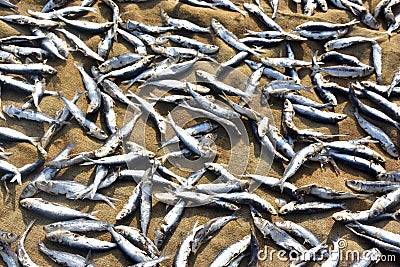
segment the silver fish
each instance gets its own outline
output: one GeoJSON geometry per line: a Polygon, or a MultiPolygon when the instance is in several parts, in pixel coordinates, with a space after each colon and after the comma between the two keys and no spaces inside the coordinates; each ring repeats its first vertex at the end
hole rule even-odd
{"type": "Polygon", "coordinates": [[[182,29],[194,32],[205,33],[210,33],[210,29],[208,28],[201,27],[187,20],[173,18],[168,15],[161,7],[160,10],[160,14],[164,25],[171,26],[175,28],[173,29],[182,29]]]}
{"type": "Polygon", "coordinates": [[[386,133],[378,127],[374,125],[365,119],[359,114],[357,108],[354,112],[354,115],[358,123],[363,130],[367,132],[370,136],[379,141],[380,144],[385,151],[390,155],[397,158],[399,156],[397,148],[386,133]]]}
{"type": "Polygon", "coordinates": [[[226,266],[234,260],[234,259],[248,248],[250,244],[251,237],[252,236],[248,235],[242,239],[226,248],[217,255],[211,263],[210,266],[215,267],[222,266],[226,266]]]}
{"type": "Polygon", "coordinates": [[[329,151],[329,155],[333,156],[334,159],[337,160],[341,161],[354,167],[355,168],[365,171],[369,173],[375,177],[376,176],[380,174],[382,174],[386,172],[385,168],[381,165],[377,163],[371,161],[360,157],[346,154],[342,154],[337,152],[331,151],[329,151]]]}
{"type": "Polygon", "coordinates": [[[85,32],[94,33],[101,33],[106,31],[115,24],[113,23],[115,22],[110,22],[100,23],[87,21],[71,20],[67,19],[61,15],[57,14],[57,18],[59,19],[69,26],[77,29],[78,30],[85,32]]]}
{"type": "Polygon", "coordinates": [[[29,73],[29,74],[50,75],[55,75],[57,72],[57,70],[51,66],[41,63],[20,64],[4,64],[0,63],[0,71],[7,73],[20,74],[25,74],[29,73]]]}
{"type": "Polygon", "coordinates": [[[28,8],[27,13],[30,15],[37,18],[42,19],[50,20],[54,20],[58,18],[58,14],[60,16],[74,16],[81,15],[85,14],[89,12],[97,13],[96,9],[95,9],[91,7],[75,6],[71,6],[69,7],[65,7],[55,10],[48,10],[48,12],[40,11],[41,12],[30,10],[28,8]]]}
{"type": "Polygon", "coordinates": [[[213,18],[211,21],[211,25],[214,31],[217,35],[219,37],[225,42],[229,45],[240,51],[245,51],[250,53],[260,58],[260,54],[253,49],[249,47],[241,42],[239,40],[236,35],[229,31],[219,22],[215,19],[213,18]]]}
{"type": "Polygon", "coordinates": [[[88,213],[84,213],[67,207],[56,203],[52,203],[44,200],[40,198],[27,198],[20,200],[20,205],[27,209],[43,215],[50,218],[62,219],[85,218],[93,219],[97,220],[98,219],[94,216],[97,212],[88,213]]]}
{"type": "Polygon", "coordinates": [[[0,20],[21,25],[25,25],[36,26],[43,28],[51,28],[59,26],[59,23],[54,21],[48,20],[35,19],[35,18],[27,16],[19,15],[8,15],[4,16],[0,16],[0,20]]]}
{"type": "Polygon", "coordinates": [[[162,37],[168,40],[178,43],[183,46],[189,48],[194,48],[203,53],[210,54],[215,53],[219,50],[219,46],[203,43],[194,39],[179,35],[163,35],[162,37]]]}
{"type": "Polygon", "coordinates": [[[52,232],[56,230],[66,230],[74,232],[80,232],[101,231],[106,231],[110,224],[106,222],[96,221],[97,220],[79,219],[73,219],[75,220],[63,221],[57,222],[46,225],[43,226],[43,230],[46,232],[52,232]]]}
{"type": "Polygon", "coordinates": [[[37,27],[31,29],[32,33],[36,36],[41,37],[39,41],[40,45],[49,52],[57,57],[62,60],[66,60],[68,56],[68,51],[65,44],[64,44],[62,40],[60,44],[55,42],[59,41],[55,35],[50,35],[54,33],[52,33],[44,31],[37,27]],[[59,47],[62,42],[62,47],[59,48],[59,47]],[[49,38],[52,37],[52,39],[49,38]],[[58,40],[56,41],[53,40],[58,40]]]}
{"type": "Polygon", "coordinates": [[[321,241],[309,230],[302,226],[291,221],[285,221],[281,222],[275,222],[275,225],[289,233],[301,238],[307,243],[314,247],[320,245],[321,241]]]}
{"type": "Polygon", "coordinates": [[[116,118],[116,114],[114,110],[114,102],[112,98],[107,94],[103,93],[101,93],[102,100],[103,106],[103,111],[105,116],[106,124],[108,129],[111,133],[115,133],[117,130],[116,118]]]}
{"type": "Polygon", "coordinates": [[[285,205],[279,209],[279,214],[283,214],[284,215],[292,213],[305,213],[309,212],[312,213],[317,212],[322,212],[327,210],[341,208],[341,209],[345,209],[345,204],[343,203],[339,203],[317,202],[313,202],[299,203],[295,201],[292,201],[285,205]]]}
{"type": "Polygon", "coordinates": [[[140,38],[140,37],[123,30],[119,28],[117,28],[117,32],[128,42],[135,47],[135,51],[140,55],[145,56],[147,55],[147,50],[145,45],[141,39],[140,38]]]}
{"type": "Polygon", "coordinates": [[[334,189],[327,187],[321,187],[313,183],[313,184],[302,186],[296,189],[296,193],[304,195],[311,195],[321,199],[333,200],[338,199],[364,198],[368,196],[368,195],[359,194],[355,194],[348,192],[332,190],[334,189]]]}
{"type": "Polygon", "coordinates": [[[41,252],[45,254],[51,259],[55,262],[64,266],[72,267],[94,267],[94,265],[90,264],[86,258],[79,255],[61,251],[51,250],[46,247],[43,242],[40,241],[38,245],[41,252]]]}
{"type": "Polygon", "coordinates": [[[141,188],[142,182],[139,182],[134,189],[132,193],[129,197],[127,202],[123,207],[116,217],[116,220],[119,221],[125,218],[131,214],[134,213],[138,206],[139,206],[141,193],[141,188]]]}
{"type": "Polygon", "coordinates": [[[339,38],[341,39],[332,40],[324,44],[325,50],[329,51],[337,49],[345,48],[353,45],[367,42],[372,44],[376,42],[376,38],[369,38],[361,36],[351,36],[353,37],[339,38]]]}
{"type": "Polygon", "coordinates": [[[284,32],[282,28],[273,20],[257,6],[253,4],[245,3],[243,5],[246,10],[251,13],[255,15],[260,21],[266,25],[269,29],[281,32],[284,32]]]}
{"type": "MultiPolygon", "coordinates": [[[[185,200],[180,200],[174,206],[164,217],[160,224],[160,226],[155,230],[154,235],[154,244],[158,247],[156,248],[161,249],[176,229],[183,215],[184,208],[186,207],[187,203],[185,200]]],[[[192,251],[194,251],[192,247],[192,251]]]]}
{"type": "Polygon", "coordinates": [[[346,186],[347,186],[353,190],[360,192],[367,193],[377,194],[378,193],[388,193],[397,189],[400,188],[400,183],[396,182],[388,181],[374,181],[352,180],[347,180],[346,178],[345,182],[346,186]]]}
{"type": "Polygon", "coordinates": [[[297,152],[296,153],[291,160],[284,173],[280,181],[279,181],[281,189],[282,192],[283,188],[283,185],[286,180],[295,174],[295,173],[308,159],[310,157],[314,156],[320,152],[323,148],[323,144],[321,143],[313,143],[303,148],[297,152]]]}
{"type": "Polygon", "coordinates": [[[142,178],[142,183],[140,189],[141,187],[142,192],[140,196],[140,214],[141,228],[144,235],[147,235],[149,224],[150,224],[152,208],[153,183],[153,176],[156,170],[156,166],[152,166],[146,170],[142,178]]]}
{"type": "Polygon", "coordinates": [[[57,28],[56,30],[64,34],[69,41],[73,44],[76,49],[76,50],[80,51],[85,55],[97,60],[101,62],[104,62],[104,59],[101,57],[84,43],[80,38],[73,34],[63,28],[57,28]]]}
{"type": "Polygon", "coordinates": [[[13,118],[24,119],[31,121],[43,122],[51,124],[58,123],[60,122],[56,119],[44,113],[30,109],[22,109],[16,106],[12,105],[6,105],[4,106],[3,107],[3,112],[9,116],[13,118]]]}
{"type": "Polygon", "coordinates": [[[111,234],[114,240],[122,251],[126,255],[131,259],[136,262],[142,262],[147,261],[152,259],[148,256],[147,256],[145,252],[137,247],[131,243],[124,237],[120,234],[115,231],[111,225],[108,230],[111,234]]]}
{"type": "Polygon", "coordinates": [[[131,65],[129,65],[120,69],[114,70],[102,75],[97,78],[97,83],[101,83],[104,79],[112,77],[113,78],[130,78],[134,77],[138,74],[151,63],[154,57],[155,56],[147,56],[131,65]]]}
{"type": "Polygon", "coordinates": [[[203,244],[209,241],[217,231],[218,231],[224,226],[233,220],[236,220],[238,217],[234,214],[232,215],[214,218],[205,223],[195,234],[193,242],[191,246],[192,247],[191,249],[193,253],[197,253],[197,252],[203,244]]]}
{"type": "Polygon", "coordinates": [[[137,53],[126,53],[124,54],[120,54],[115,56],[108,59],[98,66],[98,70],[102,73],[104,74],[117,69],[124,67],[137,61],[143,58],[143,55],[141,55],[137,53]]]}
{"type": "Polygon", "coordinates": [[[300,105],[301,104],[293,104],[294,111],[298,113],[297,114],[304,116],[312,120],[319,121],[317,122],[332,123],[336,123],[343,120],[347,118],[347,115],[333,112],[325,111],[320,110],[312,107],[300,105]]]}
{"type": "Polygon", "coordinates": [[[154,243],[138,229],[134,227],[122,225],[119,225],[114,227],[115,231],[123,236],[133,244],[139,248],[144,251],[152,258],[157,258],[160,254],[160,253],[154,243]]]}
{"type": "Polygon", "coordinates": [[[151,104],[141,97],[130,91],[128,96],[135,98],[133,99],[140,104],[139,108],[144,112],[148,114],[152,118],[161,134],[165,134],[166,132],[166,122],[165,118],[158,113],[151,104]]]}
{"type": "Polygon", "coordinates": [[[103,130],[101,129],[95,124],[86,118],[81,109],[69,100],[67,99],[60,93],[59,96],[64,102],[71,113],[77,121],[79,124],[81,126],[88,130],[87,134],[88,134],[98,139],[103,140],[107,139],[107,136],[103,130]]]}
{"type": "Polygon", "coordinates": [[[197,221],[191,230],[184,239],[179,246],[172,265],[174,267],[179,267],[188,266],[189,256],[191,252],[191,245],[194,239],[196,232],[201,229],[201,226],[197,226],[197,221]]]}
{"type": "Polygon", "coordinates": [[[35,219],[28,224],[26,229],[25,231],[18,242],[16,250],[18,257],[19,261],[21,262],[22,266],[28,267],[38,267],[38,265],[33,262],[27,252],[24,246],[24,244],[26,237],[33,225],[35,221],[35,219]]]}
{"type": "Polygon", "coordinates": [[[111,242],[99,240],[100,239],[91,238],[64,230],[57,230],[46,234],[46,239],[56,243],[59,243],[74,248],[91,250],[98,251],[106,251],[117,247],[117,244],[111,242]]]}

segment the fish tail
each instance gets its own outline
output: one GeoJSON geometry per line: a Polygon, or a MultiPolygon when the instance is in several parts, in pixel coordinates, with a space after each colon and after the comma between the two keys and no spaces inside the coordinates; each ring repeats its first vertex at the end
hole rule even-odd
{"type": "Polygon", "coordinates": [[[100,211],[101,210],[97,210],[92,212],[91,212],[87,214],[87,218],[95,220],[99,220],[100,219],[94,216],[97,215],[100,211]]]}
{"type": "Polygon", "coordinates": [[[118,199],[106,197],[102,200],[109,205],[112,209],[116,210],[116,208],[112,202],[113,200],[117,200],[118,199]]]}

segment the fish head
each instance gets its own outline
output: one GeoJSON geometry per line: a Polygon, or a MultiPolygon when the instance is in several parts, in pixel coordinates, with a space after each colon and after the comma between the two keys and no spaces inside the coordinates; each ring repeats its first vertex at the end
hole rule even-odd
{"type": "Polygon", "coordinates": [[[0,240],[1,242],[12,243],[16,241],[18,238],[20,236],[11,232],[2,232],[0,235],[0,240]]]}
{"type": "Polygon", "coordinates": [[[219,165],[219,164],[211,162],[207,162],[203,165],[205,165],[205,168],[213,172],[218,173],[222,170],[222,166],[219,165]]]}
{"type": "Polygon", "coordinates": [[[36,188],[40,190],[45,191],[48,189],[52,188],[54,185],[55,184],[50,181],[44,180],[39,180],[41,181],[37,181],[33,182],[33,184],[36,188]]]}
{"type": "Polygon", "coordinates": [[[62,226],[58,223],[52,223],[54,224],[50,224],[43,226],[43,230],[48,233],[55,232],[53,231],[60,230],[62,226]]]}
{"type": "Polygon", "coordinates": [[[46,233],[45,237],[46,239],[51,241],[54,242],[62,243],[64,235],[65,236],[70,234],[72,233],[68,231],[58,230],[57,230],[52,232],[46,233]]]}
{"type": "Polygon", "coordinates": [[[287,99],[285,99],[283,107],[283,110],[286,112],[294,112],[294,109],[292,103],[287,99]]]}
{"type": "Polygon", "coordinates": [[[288,203],[287,202],[285,199],[281,198],[276,198],[275,200],[275,204],[276,204],[278,208],[281,208],[288,203]]]}
{"type": "Polygon", "coordinates": [[[37,200],[39,199],[37,198],[27,198],[20,200],[19,204],[23,207],[29,209],[35,206],[36,199],[37,200]]]}
{"type": "Polygon", "coordinates": [[[44,66],[43,69],[46,73],[53,75],[57,73],[57,70],[54,68],[50,66],[44,66]]]}
{"type": "Polygon", "coordinates": [[[115,226],[114,229],[116,232],[122,235],[128,235],[128,229],[127,231],[126,226],[122,225],[117,225],[119,226],[115,226]]]}
{"type": "Polygon", "coordinates": [[[350,187],[352,189],[359,190],[363,189],[361,187],[361,183],[356,180],[349,180],[345,179],[345,182],[346,186],[350,187]]]}
{"type": "Polygon", "coordinates": [[[337,212],[332,215],[332,217],[335,221],[346,222],[353,222],[354,220],[353,215],[352,217],[352,212],[349,210],[344,210],[337,212]]]}
{"type": "Polygon", "coordinates": [[[204,81],[208,81],[212,80],[210,79],[212,76],[213,75],[205,71],[200,70],[196,70],[195,73],[197,77],[204,81]]]}
{"type": "Polygon", "coordinates": [[[279,209],[279,214],[287,214],[294,210],[295,208],[295,203],[293,202],[289,202],[289,203],[283,206],[279,209]]]}
{"type": "Polygon", "coordinates": [[[20,195],[20,199],[29,198],[35,195],[39,192],[39,189],[37,188],[35,183],[29,183],[23,190],[20,195]]]}
{"type": "Polygon", "coordinates": [[[295,192],[295,193],[300,194],[311,194],[311,193],[314,187],[315,189],[316,187],[315,183],[310,185],[304,186],[296,189],[295,192]]]}
{"type": "Polygon", "coordinates": [[[160,36],[156,38],[154,42],[155,45],[163,45],[167,43],[168,41],[168,39],[162,36],[160,36]]]}

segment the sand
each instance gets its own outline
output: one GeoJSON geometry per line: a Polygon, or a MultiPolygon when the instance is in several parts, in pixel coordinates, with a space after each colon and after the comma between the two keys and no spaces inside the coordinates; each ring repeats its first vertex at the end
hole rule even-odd
{"type": "MultiPolygon", "coordinates": [[[[211,18],[216,18],[231,31],[241,38],[247,30],[261,31],[267,29],[252,16],[243,16],[238,13],[223,9],[214,10],[191,6],[171,1],[152,1],[136,4],[119,4],[123,13],[122,19],[132,19],[152,25],[161,25],[159,10],[160,6],[171,16],[189,20],[205,27],[210,25],[211,18]]],[[[25,178],[22,186],[9,184],[15,198],[7,200],[3,189],[3,205],[0,211],[0,229],[22,234],[27,224],[35,218],[35,223],[25,242],[25,246],[31,258],[40,266],[56,266],[53,262],[39,252],[37,244],[45,235],[42,226],[54,221],[25,210],[17,204],[22,189],[37,172],[25,178]]],[[[369,243],[353,235],[341,223],[335,223],[331,216],[333,210],[319,214],[276,216],[263,215],[273,221],[291,220],[298,223],[314,232],[320,240],[344,238],[348,244],[344,251],[353,250],[361,251],[372,247],[369,243]]],[[[190,266],[207,266],[221,250],[246,236],[252,227],[251,218],[247,208],[243,207],[238,213],[239,219],[228,224],[195,256],[190,258],[190,266]]],[[[341,174],[337,176],[329,165],[321,168],[318,163],[309,163],[297,172],[290,180],[298,186],[314,183],[335,189],[348,191],[344,184],[344,179],[361,179],[372,180],[372,177],[351,167],[340,164],[341,174]]],[[[78,71],[74,66],[74,62],[82,62],[87,71],[98,63],[84,57],[80,52],[72,52],[66,62],[52,58],[47,63],[57,68],[58,74],[47,79],[47,90],[61,91],[70,100],[77,89],[82,92],[84,88],[78,71]]],[[[132,181],[119,181],[110,188],[100,191],[105,195],[120,199],[114,210],[105,204],[89,201],[70,201],[61,196],[53,196],[42,193],[37,196],[50,201],[55,201],[86,212],[100,210],[98,217],[102,220],[115,224],[115,217],[130,195],[135,185],[132,181]]],[[[275,21],[286,31],[293,30],[297,25],[310,20],[343,23],[355,18],[348,12],[332,8],[325,13],[318,11],[311,18],[301,14],[301,8],[290,1],[280,1],[279,16],[275,21]]],[[[393,71],[399,66],[399,36],[395,34],[390,40],[382,32],[382,24],[379,32],[368,29],[362,24],[351,27],[348,36],[380,37],[379,42],[383,50],[383,79],[385,84],[390,83],[393,71]]],[[[162,253],[173,258],[180,243],[196,222],[202,224],[215,217],[231,214],[227,211],[202,207],[186,208],[184,215],[176,231],[166,245],[162,253]]],[[[328,133],[347,133],[349,139],[364,137],[365,133],[358,127],[352,114],[353,109],[343,96],[338,96],[339,104],[333,111],[348,114],[348,118],[335,125],[316,123],[301,117],[296,117],[296,124],[301,128],[313,128],[328,133]]],[[[53,140],[48,150],[48,161],[70,143],[76,143],[73,152],[87,151],[101,146],[101,142],[87,136],[73,119],[53,140]]],[[[3,143],[6,150],[14,153],[9,161],[19,167],[36,159],[36,153],[33,147],[27,144],[3,143]]],[[[88,257],[98,266],[126,266],[132,263],[118,249],[102,253],[94,252],[88,257]]],[[[73,180],[88,184],[93,180],[94,167],[82,167],[78,166],[61,171],[56,180],[73,180]]],[[[48,126],[16,119],[8,118],[0,124],[18,130],[32,136],[41,136],[48,126]]],[[[220,50],[216,61],[223,62],[233,56],[236,52],[213,34],[186,34],[202,41],[218,45],[220,50]]],[[[235,164],[243,159],[235,157],[231,158],[229,140],[221,130],[216,142],[218,146],[218,162],[235,164]]],[[[311,41],[301,43],[292,43],[297,59],[310,60],[310,50],[323,51],[322,43],[311,41]]],[[[152,217],[148,235],[151,239],[167,211],[167,206],[154,200],[152,217]]],[[[64,106],[60,99],[47,97],[39,104],[43,111],[53,116],[64,106]]],[[[371,64],[369,45],[363,44],[342,51],[358,57],[366,64],[371,64]]],[[[26,27],[0,22],[0,38],[29,32],[26,27]]],[[[3,105],[10,104],[22,105],[27,96],[3,88],[2,97],[3,105]]],[[[85,19],[100,22],[111,19],[111,12],[107,6],[98,3],[94,6],[100,13],[86,15],[85,19]]],[[[22,0],[17,3],[20,14],[26,14],[26,9],[39,10],[46,1],[22,0]]],[[[249,133],[249,149],[248,171],[255,168],[257,160],[254,155],[260,147],[249,133]]],[[[158,136],[154,128],[149,123],[145,132],[147,148],[156,152],[156,141],[158,136]]],[[[368,208],[371,204],[371,199],[346,201],[348,208],[355,211],[368,208]]],[[[100,36],[71,31],[79,35],[92,49],[96,50],[100,36]]],[[[110,57],[133,50],[127,43],[121,40],[114,44],[110,57]]],[[[270,107],[276,125],[279,126],[282,104],[280,100],[273,100],[270,107]]],[[[272,203],[276,197],[289,198],[260,187],[254,192],[272,203]]],[[[370,146],[386,156],[386,170],[394,170],[399,168],[398,162],[387,155],[376,145],[370,146]]],[[[278,250],[277,246],[257,232],[257,238],[261,249],[278,250]]],[[[272,258],[260,262],[259,266],[288,266],[287,262],[280,261],[275,254],[272,258]]],[[[116,102],[117,126],[123,125],[126,106],[116,102]]],[[[266,50],[265,56],[284,56],[285,48],[283,44],[266,50]]],[[[49,248],[72,252],[86,256],[88,252],[75,250],[46,241],[45,243],[49,248]]],[[[398,223],[393,221],[383,221],[373,224],[398,233],[398,223]]],[[[267,175],[281,177],[285,166],[276,161],[267,175]]],[[[138,227],[139,213],[119,223],[138,227]]],[[[379,126],[384,127],[397,143],[397,132],[391,127],[376,121],[379,126]]],[[[304,69],[300,73],[303,85],[310,85],[309,71],[304,69]]],[[[110,234],[88,234],[103,240],[111,240],[110,234]]],[[[247,66],[241,65],[237,69],[245,75],[252,73],[247,66]]],[[[87,100],[83,96],[77,103],[84,111],[87,106],[87,100]]],[[[268,3],[263,0],[262,5],[268,15],[272,13],[268,3]]],[[[170,106],[157,105],[164,116],[170,106]]],[[[372,9],[379,1],[369,1],[364,5],[372,9]]],[[[347,86],[349,79],[331,79],[347,86]]],[[[0,8],[0,15],[11,14],[6,8],[0,8]]],[[[105,127],[104,120],[97,116],[96,123],[105,127]]],[[[343,259],[339,266],[348,266],[351,262],[343,259]]],[[[379,266],[396,266],[395,263],[380,263],[379,266]]],[[[176,168],[171,168],[182,176],[186,173],[176,168]]],[[[235,5],[242,6],[243,0],[234,0],[235,5]]],[[[304,94],[317,100],[314,92],[304,94]]],[[[164,266],[172,266],[172,260],[167,260],[164,266]]],[[[249,123],[245,122],[246,128],[250,131],[249,123]]],[[[81,1],[74,1],[70,4],[79,4],[81,1]]],[[[368,80],[376,79],[373,74],[368,80]]],[[[137,90],[136,84],[131,90],[137,90]]],[[[132,140],[138,140],[137,134],[132,140]]],[[[201,182],[208,182],[205,177],[201,182]]],[[[296,150],[302,146],[296,145],[296,150]]],[[[213,175],[207,175],[209,180],[213,175]]],[[[263,79],[262,84],[268,82],[263,79]]]]}

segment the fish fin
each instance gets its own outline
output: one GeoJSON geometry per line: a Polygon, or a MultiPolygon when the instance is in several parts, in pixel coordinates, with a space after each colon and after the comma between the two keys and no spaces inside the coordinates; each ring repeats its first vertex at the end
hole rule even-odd
{"type": "Polygon", "coordinates": [[[100,210],[97,210],[89,213],[88,212],[88,216],[87,217],[94,220],[98,220],[100,219],[94,216],[100,212],[100,210]]]}

